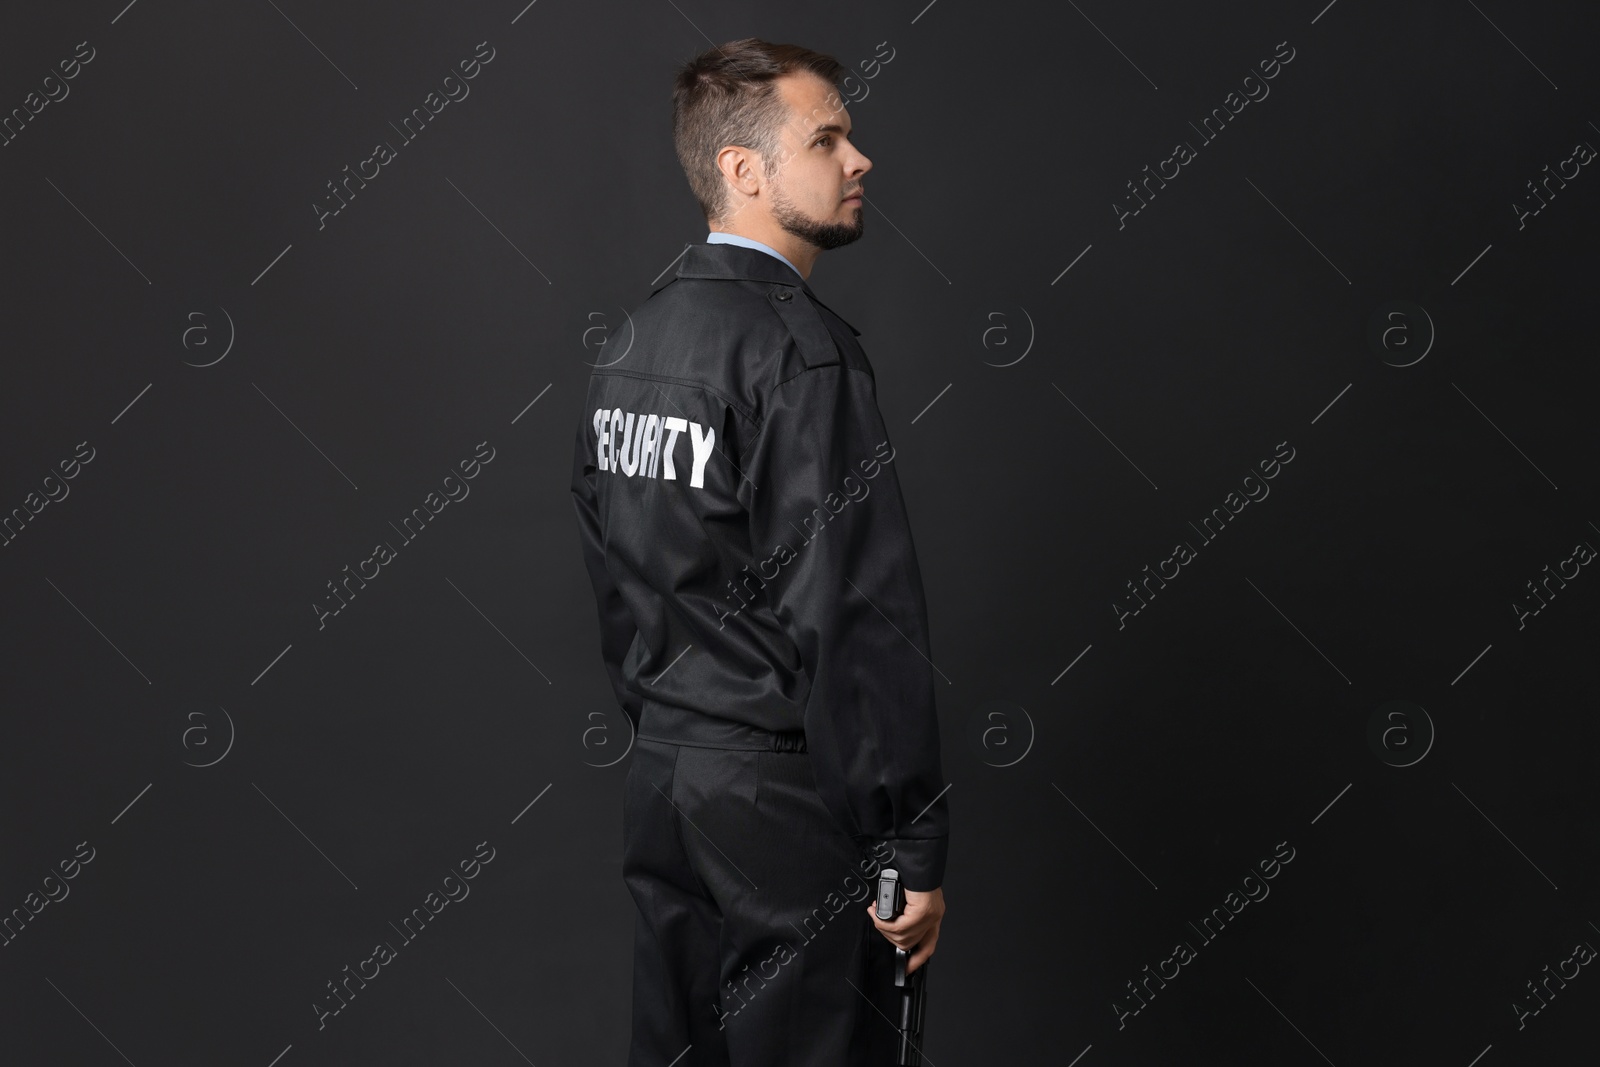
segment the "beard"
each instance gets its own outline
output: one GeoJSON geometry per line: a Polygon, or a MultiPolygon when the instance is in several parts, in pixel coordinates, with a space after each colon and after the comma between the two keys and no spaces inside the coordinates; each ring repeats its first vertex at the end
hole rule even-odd
{"type": "Polygon", "coordinates": [[[780,187],[773,190],[773,217],[784,231],[799,238],[820,249],[827,250],[843,246],[858,240],[864,232],[864,221],[862,207],[856,206],[853,221],[844,223],[819,221],[804,214],[790,201],[780,187]]]}

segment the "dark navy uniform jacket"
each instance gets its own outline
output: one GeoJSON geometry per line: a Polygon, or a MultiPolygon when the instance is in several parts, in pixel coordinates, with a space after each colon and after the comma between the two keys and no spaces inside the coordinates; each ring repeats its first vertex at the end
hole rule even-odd
{"type": "Polygon", "coordinates": [[[586,562],[597,600],[602,656],[617,698],[637,729],[647,703],[652,722],[684,722],[687,715],[743,723],[773,731],[803,731],[819,794],[836,822],[862,845],[887,841],[906,888],[925,892],[943,884],[948,828],[925,599],[891,444],[876,403],[874,375],[853,327],[821,303],[800,275],[763,250],[704,242],[688,248],[673,279],[653,292],[606,344],[591,376],[576,439],[571,485],[586,562]]]}

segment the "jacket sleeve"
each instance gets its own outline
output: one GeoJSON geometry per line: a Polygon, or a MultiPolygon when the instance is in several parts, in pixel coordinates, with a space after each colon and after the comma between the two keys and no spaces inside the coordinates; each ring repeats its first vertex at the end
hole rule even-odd
{"type": "Polygon", "coordinates": [[[632,722],[636,734],[643,700],[625,687],[621,665],[633,642],[637,629],[618,587],[606,566],[604,534],[600,523],[596,480],[597,469],[589,451],[595,446],[586,424],[580,424],[575,441],[571,484],[584,560],[594,593],[601,637],[601,655],[617,701],[632,722]]]}
{"type": "Polygon", "coordinates": [[[833,364],[808,368],[773,389],[739,488],[749,510],[751,550],[783,561],[767,589],[775,615],[794,644],[810,683],[804,725],[818,790],[837,822],[855,838],[884,842],[895,850],[891,861],[908,889],[928,892],[943,884],[948,827],[924,592],[905,509],[870,372],[833,364]]]}

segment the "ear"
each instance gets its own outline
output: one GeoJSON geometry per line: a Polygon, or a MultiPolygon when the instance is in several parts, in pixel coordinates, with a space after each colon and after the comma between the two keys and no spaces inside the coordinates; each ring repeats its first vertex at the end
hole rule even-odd
{"type": "Polygon", "coordinates": [[[716,156],[716,163],[726,182],[734,189],[747,196],[754,196],[761,186],[760,175],[761,159],[760,154],[742,146],[729,145],[722,148],[716,156]]]}

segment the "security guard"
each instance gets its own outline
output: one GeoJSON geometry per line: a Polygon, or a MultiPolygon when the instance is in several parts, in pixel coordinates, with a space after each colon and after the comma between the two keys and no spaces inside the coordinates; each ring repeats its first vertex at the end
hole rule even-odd
{"type": "Polygon", "coordinates": [[[674,278],[650,294],[593,372],[576,438],[572,485],[586,565],[596,594],[604,666],[637,735],[625,788],[623,876],[637,905],[630,1067],[884,1065],[893,1062],[892,946],[911,950],[914,970],[933,953],[942,917],[948,824],[925,600],[890,441],[876,403],[873,372],[851,326],[819,301],[806,281],[818,253],[859,238],[867,158],[850,143],[851,122],[834,87],[846,72],[831,56],[747,38],[699,55],[680,70],[673,101],[676,149],[712,232],[682,256],[674,278]],[[877,873],[896,868],[908,893],[905,915],[891,923],[870,915],[877,873]]]}

